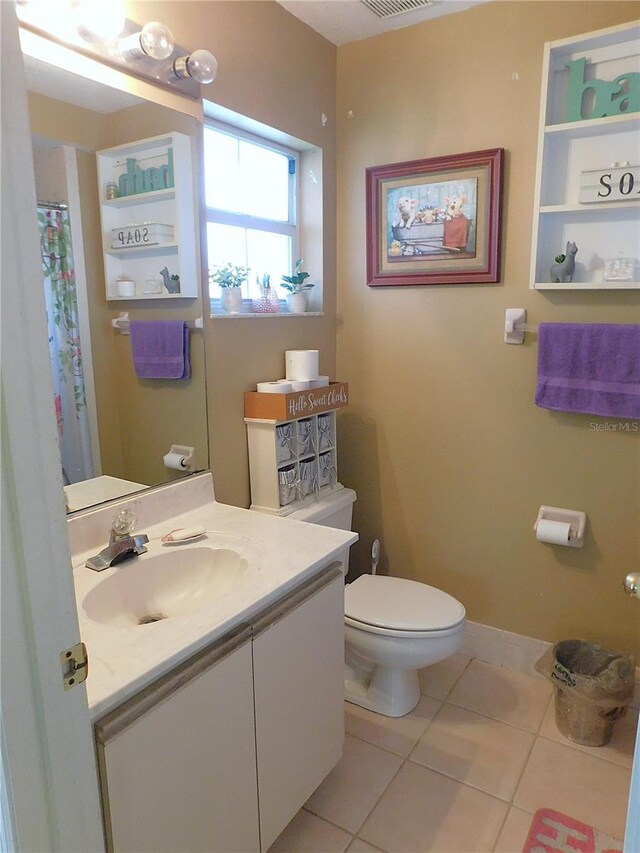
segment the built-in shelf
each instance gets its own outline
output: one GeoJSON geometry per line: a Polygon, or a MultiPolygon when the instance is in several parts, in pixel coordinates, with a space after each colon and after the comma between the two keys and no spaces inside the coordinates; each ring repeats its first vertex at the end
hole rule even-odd
{"type": "Polygon", "coordinates": [[[166,189],[140,193],[119,197],[112,199],[105,199],[103,203],[105,207],[119,208],[135,206],[143,204],[169,200],[174,200],[176,196],[176,191],[174,187],[166,189]]]}
{"type": "Polygon", "coordinates": [[[106,254],[119,258],[123,258],[138,255],[160,255],[168,253],[173,253],[178,251],[179,247],[177,243],[169,244],[157,244],[118,249],[111,249],[107,250],[106,254]]]}
{"type": "Polygon", "coordinates": [[[164,135],[141,140],[97,152],[98,174],[106,292],[106,299],[116,301],[148,300],[153,301],[198,296],[200,280],[196,198],[195,193],[196,179],[192,166],[192,140],[187,134],[172,132],[164,135]],[[144,233],[144,225],[149,225],[147,239],[169,239],[170,243],[138,244],[113,248],[114,232],[131,231],[144,233]],[[166,187],[107,199],[107,186],[112,183],[124,191],[149,186],[162,187],[163,181],[166,187]],[[118,281],[126,278],[134,282],[135,291],[133,296],[120,296],[118,281]],[[170,292],[164,282],[175,275],[179,278],[179,293],[170,292]]]}
{"type": "Polygon", "coordinates": [[[640,126],[640,113],[633,113],[628,115],[611,116],[602,118],[548,125],[544,129],[545,135],[564,135],[577,138],[582,137],[600,136],[635,129],[640,126]]]}
{"type": "Polygon", "coordinates": [[[568,291],[589,290],[631,290],[640,289],[640,282],[617,282],[611,281],[609,282],[588,282],[564,283],[536,282],[534,286],[538,290],[564,290],[568,291]]]}
{"type": "MultiPolygon", "coordinates": [[[[530,276],[530,288],[538,290],[632,290],[640,288],[638,281],[604,281],[603,274],[606,262],[618,258],[638,259],[640,252],[640,200],[619,199],[614,202],[579,203],[582,173],[613,169],[623,163],[631,168],[638,165],[640,146],[640,111],[569,122],[570,73],[567,63],[581,59],[586,61],[585,80],[611,81],[635,70],[640,56],[640,30],[634,22],[546,44],[543,65],[530,276]],[[565,252],[568,242],[576,243],[578,250],[572,283],[551,283],[551,267],[556,256],[565,252]]],[[[586,96],[581,103],[583,117],[593,110],[592,102],[586,96]]]]}

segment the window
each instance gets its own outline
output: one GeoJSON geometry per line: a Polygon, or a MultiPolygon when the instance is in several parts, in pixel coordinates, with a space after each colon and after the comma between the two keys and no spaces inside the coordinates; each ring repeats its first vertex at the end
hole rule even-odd
{"type": "MultiPolygon", "coordinates": [[[[277,287],[283,274],[290,274],[298,251],[296,223],[296,179],[298,163],[297,152],[224,126],[208,124],[204,130],[205,190],[207,215],[208,269],[229,263],[250,268],[248,280],[242,289],[244,298],[258,298],[261,292],[256,277],[270,274],[272,287],[277,287]]],[[[211,283],[210,297],[216,301],[220,295],[218,286],[211,283]]]]}

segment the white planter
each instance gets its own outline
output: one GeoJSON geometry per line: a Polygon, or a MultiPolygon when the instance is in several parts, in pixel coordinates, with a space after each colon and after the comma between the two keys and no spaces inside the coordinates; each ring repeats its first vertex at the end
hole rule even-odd
{"type": "Polygon", "coordinates": [[[297,314],[301,314],[306,312],[307,304],[306,292],[300,292],[298,293],[289,293],[286,298],[287,305],[290,313],[297,314]]]}
{"type": "Polygon", "coordinates": [[[221,295],[220,299],[222,308],[227,312],[231,314],[237,314],[241,312],[242,304],[242,292],[240,287],[228,287],[224,288],[221,288],[221,295]]]}

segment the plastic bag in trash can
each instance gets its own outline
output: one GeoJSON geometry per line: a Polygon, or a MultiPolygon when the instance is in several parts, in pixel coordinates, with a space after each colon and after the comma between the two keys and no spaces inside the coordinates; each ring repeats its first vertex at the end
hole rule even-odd
{"type": "Polygon", "coordinates": [[[590,746],[602,745],[610,739],[614,721],[623,716],[633,693],[635,672],[633,656],[610,651],[598,645],[583,640],[575,639],[559,642],[540,658],[535,665],[536,670],[548,678],[556,689],[556,723],[563,734],[576,742],[590,746]]]}

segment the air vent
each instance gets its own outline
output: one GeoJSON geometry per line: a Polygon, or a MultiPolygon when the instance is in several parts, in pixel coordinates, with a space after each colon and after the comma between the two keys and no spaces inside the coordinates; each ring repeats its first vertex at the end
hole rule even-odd
{"type": "Polygon", "coordinates": [[[362,3],[379,18],[382,19],[401,14],[422,9],[432,5],[433,0],[361,0],[362,3]]]}

